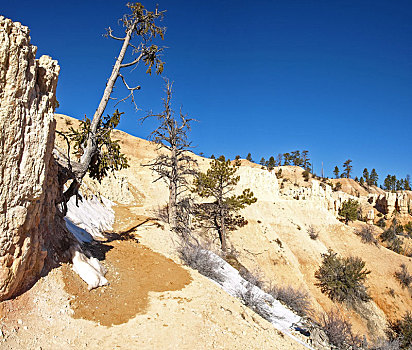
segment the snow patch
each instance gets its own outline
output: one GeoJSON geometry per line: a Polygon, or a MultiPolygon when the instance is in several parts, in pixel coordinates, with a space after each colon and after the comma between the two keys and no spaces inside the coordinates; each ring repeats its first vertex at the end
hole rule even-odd
{"type": "Polygon", "coordinates": [[[101,265],[97,259],[92,257],[88,258],[82,253],[75,249],[72,253],[72,261],[73,265],[72,267],[73,271],[77,273],[88,285],[89,290],[102,286],[107,285],[108,281],[104,276],[107,270],[101,265]]]}
{"type": "MultiPolygon", "coordinates": [[[[281,331],[307,348],[312,350],[313,348],[290,332],[298,325],[301,320],[301,317],[297,315],[274,298],[269,294],[265,292],[256,286],[252,286],[252,291],[255,295],[266,301],[261,306],[264,310],[266,314],[270,315],[268,320],[273,324],[275,328],[281,331]]],[[[211,258],[220,264],[221,273],[224,277],[224,281],[220,283],[213,281],[229,294],[235,297],[238,296],[239,291],[246,292],[248,284],[250,283],[240,276],[239,272],[219,256],[211,252],[211,258]]]]}
{"type": "Polygon", "coordinates": [[[67,213],[65,219],[67,229],[75,235],[79,242],[89,242],[96,238],[104,238],[102,232],[112,230],[112,224],[113,226],[115,216],[112,207],[115,204],[102,196],[100,200],[94,195],[90,198],[82,197],[82,200],[78,200],[78,207],[76,204],[76,200],[75,196],[71,197],[67,205],[67,213]]]}

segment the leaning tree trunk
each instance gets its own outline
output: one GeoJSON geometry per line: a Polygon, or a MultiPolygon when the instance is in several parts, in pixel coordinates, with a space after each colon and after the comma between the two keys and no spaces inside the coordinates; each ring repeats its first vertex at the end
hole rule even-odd
{"type": "Polygon", "coordinates": [[[74,237],[66,230],[63,218],[56,206],[63,191],[58,181],[58,166],[52,155],[55,131],[54,110],[56,103],[55,94],[59,70],[58,64],[48,56],[42,56],[38,61],[35,57],[37,47],[30,45],[29,28],[0,16],[0,149],[0,301],[18,295],[31,286],[46,268],[58,261],[71,259],[69,248],[76,245],[74,237]]]}

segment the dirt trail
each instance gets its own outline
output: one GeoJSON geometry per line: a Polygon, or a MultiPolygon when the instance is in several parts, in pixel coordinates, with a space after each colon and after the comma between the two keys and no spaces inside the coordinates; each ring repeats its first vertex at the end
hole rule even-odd
{"type": "Polygon", "coordinates": [[[71,301],[71,306],[74,311],[73,318],[81,318],[97,322],[105,326],[118,325],[126,322],[137,314],[146,312],[149,302],[149,292],[160,292],[180,290],[191,282],[189,273],[171,260],[131,240],[111,241],[109,250],[103,263],[108,269],[107,277],[111,284],[88,292],[85,285],[71,269],[65,266],[63,270],[63,277],[65,285],[65,291],[74,297],[71,301]]]}

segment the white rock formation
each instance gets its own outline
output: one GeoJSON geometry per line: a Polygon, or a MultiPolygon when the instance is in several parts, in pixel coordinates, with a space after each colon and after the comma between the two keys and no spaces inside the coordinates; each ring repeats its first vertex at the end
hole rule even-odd
{"type": "Polygon", "coordinates": [[[408,214],[408,210],[412,203],[407,193],[405,192],[398,192],[394,193],[390,192],[385,192],[385,194],[380,195],[376,200],[376,206],[377,210],[378,210],[384,214],[392,214],[395,210],[401,214],[408,214]]]}
{"type": "Polygon", "coordinates": [[[55,206],[61,196],[61,189],[58,180],[58,167],[52,155],[54,144],[55,129],[54,110],[56,103],[55,95],[59,71],[58,62],[45,55],[39,59],[35,58],[37,48],[30,44],[29,28],[0,16],[0,147],[0,301],[10,298],[26,290],[37,280],[43,269],[47,269],[62,260],[70,260],[72,255],[95,268],[94,279],[99,279],[99,285],[104,282],[95,261],[91,261],[82,254],[75,238],[66,229],[63,218],[55,206]],[[77,250],[77,254],[73,254],[73,249],[77,250]]]}
{"type": "Polygon", "coordinates": [[[238,169],[236,174],[240,179],[235,189],[236,193],[239,194],[246,188],[250,188],[256,198],[261,201],[273,201],[279,197],[279,188],[278,181],[274,172],[270,172],[265,170],[243,166],[238,169]]]}
{"type": "Polygon", "coordinates": [[[0,209],[0,300],[11,297],[32,284],[42,269],[44,260],[47,254],[43,238],[55,221],[55,200],[57,195],[57,168],[52,157],[55,124],[53,114],[56,101],[55,96],[59,70],[58,63],[47,56],[35,59],[37,48],[30,44],[29,28],[0,16],[0,117],[1,131],[0,138],[0,209]]]}

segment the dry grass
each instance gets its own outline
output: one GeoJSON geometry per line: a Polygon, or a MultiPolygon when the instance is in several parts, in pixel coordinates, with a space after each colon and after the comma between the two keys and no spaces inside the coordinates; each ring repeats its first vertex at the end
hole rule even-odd
{"type": "Polygon", "coordinates": [[[362,243],[373,244],[375,244],[377,247],[379,244],[377,239],[376,239],[374,234],[375,232],[373,225],[366,225],[368,226],[363,226],[363,227],[355,231],[356,235],[360,236],[361,238],[362,243]]]}
{"type": "Polygon", "coordinates": [[[266,303],[265,299],[258,292],[251,283],[247,283],[245,288],[240,288],[235,292],[235,296],[238,297],[243,304],[258,314],[263,318],[271,322],[271,314],[267,308],[265,307],[266,303]]]}
{"type": "Polygon", "coordinates": [[[224,280],[224,276],[222,270],[223,262],[216,259],[210,250],[206,249],[200,245],[192,244],[184,241],[179,245],[178,250],[180,257],[185,264],[196,270],[203,275],[221,284],[224,280]]]}
{"type": "Polygon", "coordinates": [[[354,334],[352,331],[352,325],[348,321],[343,318],[337,310],[332,310],[327,313],[323,314],[321,322],[322,327],[329,339],[330,344],[334,345],[339,349],[347,350],[352,349],[358,349],[362,348],[362,342],[359,336],[354,334]]]}
{"type": "Polygon", "coordinates": [[[305,291],[293,288],[292,286],[280,287],[276,286],[272,286],[268,291],[273,297],[281,302],[287,306],[299,315],[302,316],[307,316],[312,310],[311,302],[309,293],[305,291]]]}
{"type": "Polygon", "coordinates": [[[402,288],[409,288],[412,282],[412,275],[409,273],[405,264],[401,264],[400,266],[401,270],[395,272],[394,274],[396,278],[400,283],[402,286],[402,288]]]}

